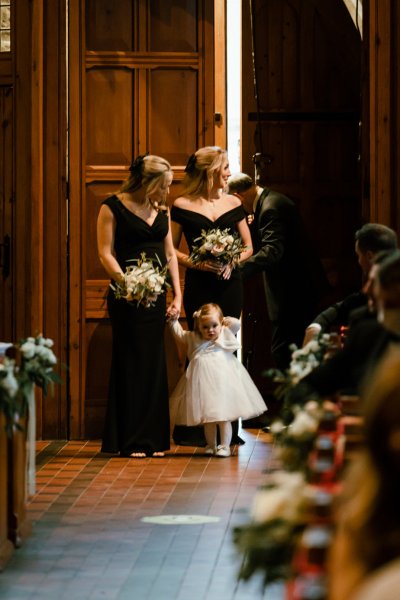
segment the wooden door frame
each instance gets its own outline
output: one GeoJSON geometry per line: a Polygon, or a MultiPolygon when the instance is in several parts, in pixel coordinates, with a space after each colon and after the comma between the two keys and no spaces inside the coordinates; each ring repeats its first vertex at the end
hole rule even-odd
{"type": "Polygon", "coordinates": [[[227,25],[226,20],[226,0],[215,0],[214,5],[214,88],[214,143],[222,148],[227,148],[227,96],[226,92],[227,86],[227,68],[226,47],[227,34],[226,29],[227,25]],[[221,115],[221,119],[217,119],[217,115],[221,115]],[[223,49],[223,51],[218,51],[218,49],[223,49]]]}
{"type": "Polygon", "coordinates": [[[68,111],[69,119],[69,244],[70,251],[69,272],[69,297],[68,301],[69,339],[70,397],[70,409],[69,420],[70,438],[75,439],[81,439],[84,429],[84,410],[83,385],[81,379],[82,366],[83,330],[81,323],[83,316],[82,300],[83,296],[83,277],[81,260],[82,254],[81,244],[82,236],[80,213],[80,209],[83,187],[82,158],[83,152],[81,134],[82,107],[84,103],[83,92],[83,75],[84,69],[81,49],[85,46],[83,37],[84,33],[81,26],[83,6],[81,0],[69,0],[69,28],[70,36],[68,41],[69,51],[68,63],[69,67],[68,111]]]}

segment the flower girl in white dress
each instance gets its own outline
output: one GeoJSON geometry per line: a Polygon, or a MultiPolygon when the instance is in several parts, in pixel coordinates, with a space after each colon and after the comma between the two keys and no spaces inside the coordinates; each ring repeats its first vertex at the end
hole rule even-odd
{"type": "Polygon", "coordinates": [[[170,416],[172,424],[189,426],[203,424],[207,445],[204,453],[221,457],[230,457],[230,449],[229,445],[232,433],[231,422],[239,418],[248,419],[259,415],[268,410],[263,399],[248,373],[233,352],[241,347],[235,335],[240,327],[240,320],[230,317],[224,317],[220,307],[216,304],[211,303],[204,305],[194,313],[194,331],[184,331],[177,319],[169,321],[172,332],[178,344],[185,349],[189,362],[188,368],[179,381],[170,398],[170,416]],[[217,448],[217,424],[219,426],[221,443],[217,448]]]}

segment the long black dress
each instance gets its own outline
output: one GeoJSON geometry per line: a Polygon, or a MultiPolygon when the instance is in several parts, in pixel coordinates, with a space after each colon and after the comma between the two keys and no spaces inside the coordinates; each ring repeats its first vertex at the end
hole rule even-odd
{"type": "MultiPolygon", "coordinates": [[[[126,456],[134,452],[143,452],[148,455],[168,449],[170,437],[167,374],[164,347],[164,335],[166,300],[164,294],[159,296],[154,307],[145,308],[141,305],[132,304],[123,299],[116,299],[111,289],[107,299],[112,328],[112,360],[108,403],[102,445],[102,452],[119,453],[126,456]]],[[[103,201],[113,212],[116,222],[114,247],[118,264],[124,269],[130,264],[129,259],[139,258],[143,251],[148,258],[158,256],[162,264],[166,263],[164,240],[168,232],[168,216],[160,211],[151,226],[125,207],[115,195],[103,201]]]]}
{"type": "MultiPolygon", "coordinates": [[[[215,303],[219,305],[225,315],[240,318],[243,301],[243,293],[241,275],[237,268],[233,271],[229,280],[220,279],[215,273],[193,269],[186,269],[184,287],[183,302],[189,329],[193,329],[193,313],[202,305],[206,303],[215,303]]],[[[200,236],[202,231],[218,228],[222,230],[228,229],[230,233],[237,233],[236,224],[246,217],[242,206],[235,207],[223,214],[214,221],[205,216],[193,211],[173,206],[171,210],[171,219],[181,225],[184,236],[190,253],[195,243],[194,240],[200,236]]],[[[176,426],[174,432],[174,440],[182,445],[206,445],[202,427],[194,427],[176,426]]],[[[234,421],[232,443],[238,443],[237,433],[238,424],[234,421]]]]}

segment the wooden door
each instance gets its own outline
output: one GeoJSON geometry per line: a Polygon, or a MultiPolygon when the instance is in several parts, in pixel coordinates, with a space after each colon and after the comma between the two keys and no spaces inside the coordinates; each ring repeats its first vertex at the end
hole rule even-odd
{"type": "Polygon", "coordinates": [[[98,437],[101,433],[106,401],[110,362],[111,334],[105,303],[108,279],[97,258],[96,239],[96,221],[101,202],[118,188],[127,175],[132,157],[147,152],[162,155],[172,163],[175,176],[171,196],[177,195],[188,156],[200,146],[213,144],[215,139],[214,120],[214,11],[218,8],[223,12],[223,1],[202,0],[120,0],[114,3],[107,0],[70,0],[70,145],[70,327],[71,437],[98,437]]]}
{"type": "Polygon", "coordinates": [[[13,328],[15,321],[13,310],[13,269],[12,265],[13,221],[13,135],[13,98],[12,87],[5,86],[0,88],[0,120],[1,124],[0,135],[0,251],[0,341],[15,341],[15,332],[13,328]]]}
{"type": "MultiPolygon", "coordinates": [[[[251,3],[246,0],[242,2],[243,29],[242,168],[250,174],[254,172],[253,155],[257,152],[263,155],[260,183],[287,194],[297,203],[310,236],[321,258],[337,298],[360,285],[360,273],[354,255],[354,232],[360,224],[361,206],[361,188],[358,158],[360,150],[359,143],[361,38],[342,0],[255,0],[251,3]],[[252,37],[254,42],[257,91],[253,84],[252,37]],[[249,6],[253,4],[252,27],[249,6]],[[258,107],[255,99],[255,90],[258,96],[258,107]]],[[[265,395],[269,394],[270,382],[260,374],[271,365],[269,324],[262,284],[258,278],[247,284],[244,317],[244,356],[250,372],[265,395]]]]}

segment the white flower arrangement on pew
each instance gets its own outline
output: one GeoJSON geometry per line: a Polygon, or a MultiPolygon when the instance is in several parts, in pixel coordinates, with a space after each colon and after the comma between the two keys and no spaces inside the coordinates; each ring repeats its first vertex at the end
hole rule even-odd
{"type": "Polygon", "coordinates": [[[123,298],[130,303],[136,303],[136,306],[142,305],[147,308],[154,305],[160,295],[163,294],[170,285],[167,280],[168,266],[162,264],[157,255],[155,259],[146,257],[146,253],[142,253],[140,259],[130,259],[134,264],[127,267],[123,277],[123,281],[110,284],[111,288],[114,292],[117,299],[123,298]]]}
{"type": "Polygon", "coordinates": [[[229,229],[220,230],[219,227],[207,230],[202,230],[201,235],[193,241],[198,243],[193,246],[189,259],[194,264],[198,264],[210,260],[217,261],[223,265],[228,265],[236,266],[239,261],[241,253],[247,248],[243,243],[242,239],[238,233],[231,233],[229,229]]]}
{"type": "Polygon", "coordinates": [[[29,398],[33,385],[40,387],[45,395],[47,395],[50,384],[62,382],[58,373],[53,369],[57,363],[57,359],[52,349],[53,345],[53,339],[45,338],[40,334],[35,337],[29,337],[7,348],[3,362],[0,365],[0,409],[6,417],[6,429],[10,435],[14,427],[21,429],[19,421],[26,414],[29,402],[29,398]]]}
{"type": "Polygon", "coordinates": [[[305,468],[305,460],[313,444],[322,420],[328,414],[335,415],[338,411],[337,407],[331,402],[321,398],[307,385],[302,383],[303,379],[324,360],[329,359],[330,354],[336,350],[335,344],[337,340],[336,335],[322,333],[317,335],[302,348],[292,345],[292,359],[288,369],[284,372],[276,369],[267,370],[265,374],[273,379],[278,385],[275,391],[275,395],[282,403],[280,415],[270,426],[270,432],[274,438],[279,448],[279,457],[289,470],[301,470],[305,468]]]}
{"type": "Polygon", "coordinates": [[[49,385],[53,383],[60,383],[61,379],[57,372],[54,371],[54,367],[57,363],[57,359],[52,349],[54,343],[52,339],[48,338],[44,338],[42,333],[35,337],[29,337],[21,341],[17,346],[21,355],[19,369],[17,373],[20,389],[25,385],[34,384],[43,389],[44,395],[47,395],[49,385]]]}
{"type": "Polygon", "coordinates": [[[288,580],[293,574],[292,562],[295,551],[301,537],[307,525],[311,508],[315,500],[317,492],[312,486],[308,484],[303,473],[299,472],[287,472],[281,470],[268,473],[264,484],[257,491],[251,507],[250,513],[251,523],[237,527],[233,531],[234,543],[243,556],[238,575],[239,579],[248,580],[255,572],[259,571],[263,573],[263,586],[276,581],[288,580]]]}
{"type": "MultiPolygon", "coordinates": [[[[334,421],[340,412],[332,401],[322,399],[310,391],[309,387],[301,385],[301,380],[324,360],[332,350],[332,337],[328,334],[321,334],[301,349],[293,345],[292,360],[288,369],[284,372],[272,369],[265,373],[278,383],[275,395],[283,401],[283,407],[279,418],[271,424],[270,431],[277,448],[276,458],[280,466],[280,470],[268,472],[265,483],[256,492],[250,512],[250,522],[234,529],[233,536],[236,547],[243,557],[238,574],[238,579],[248,580],[256,572],[262,572],[264,579],[264,585],[277,581],[287,581],[294,576],[293,565],[293,558],[321,493],[316,487],[310,484],[310,472],[308,460],[324,420],[331,417],[334,421]]],[[[326,491],[325,496],[330,497],[326,491]]]]}

